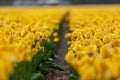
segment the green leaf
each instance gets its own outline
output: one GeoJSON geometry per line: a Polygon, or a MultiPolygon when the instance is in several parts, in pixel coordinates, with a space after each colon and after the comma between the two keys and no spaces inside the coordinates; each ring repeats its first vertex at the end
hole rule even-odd
{"type": "Polygon", "coordinates": [[[40,73],[36,73],[32,76],[31,80],[33,80],[40,79],[44,77],[44,75],[40,73]]]}
{"type": "Polygon", "coordinates": [[[79,78],[77,71],[72,68],[70,68],[70,70],[71,74],[69,78],[71,80],[80,80],[80,76],[79,78]]]}
{"type": "Polygon", "coordinates": [[[62,68],[63,67],[55,63],[52,63],[51,68],[62,71],[64,71],[64,69],[62,68]]]}
{"type": "Polygon", "coordinates": [[[53,61],[53,59],[52,58],[48,58],[49,61],[53,61]]]}
{"type": "Polygon", "coordinates": [[[70,80],[79,80],[79,77],[77,75],[73,74],[70,76],[70,80]]]}
{"type": "Polygon", "coordinates": [[[60,57],[58,55],[54,54],[54,58],[56,59],[60,59],[60,57]]]}

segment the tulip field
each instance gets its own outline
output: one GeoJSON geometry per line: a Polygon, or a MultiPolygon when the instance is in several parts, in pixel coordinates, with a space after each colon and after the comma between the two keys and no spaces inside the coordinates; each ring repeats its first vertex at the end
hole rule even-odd
{"type": "Polygon", "coordinates": [[[54,51],[56,44],[59,40],[58,34],[59,30],[59,24],[61,20],[65,13],[65,9],[59,8],[37,8],[18,8],[20,9],[14,8],[10,8],[6,7],[4,8],[0,8],[0,57],[0,80],[8,80],[9,78],[10,77],[11,80],[31,80],[29,76],[35,75],[33,74],[37,74],[40,76],[41,73],[43,78],[44,76],[38,69],[38,72],[36,72],[36,68],[40,66],[37,65],[42,64],[43,66],[48,63],[46,62],[49,57],[51,57],[54,51]],[[12,77],[9,76],[13,75],[12,74],[14,75],[12,77]],[[17,64],[20,63],[22,64],[17,64]],[[18,70],[17,68],[18,66],[18,70]],[[15,69],[16,67],[16,71],[15,69]]]}
{"type": "MultiPolygon", "coordinates": [[[[51,73],[51,69],[56,70],[62,71],[66,71],[63,66],[65,65],[59,65],[59,62],[55,64],[54,60],[55,60],[62,56],[57,56],[56,50],[58,50],[58,47],[64,39],[67,39],[67,43],[61,45],[67,44],[67,52],[62,60],[66,61],[69,67],[68,71],[70,72],[69,75],[64,75],[70,78],[68,80],[120,80],[120,5],[101,5],[97,6],[97,5],[92,6],[88,5],[83,6],[57,6],[51,7],[47,6],[41,7],[7,7],[9,6],[0,7],[0,80],[48,80],[46,76],[51,73]],[[63,35],[61,35],[62,31],[65,26],[69,30],[63,35]],[[60,36],[66,37],[62,40],[61,40],[60,36]],[[67,21],[68,25],[64,25],[67,21]]],[[[61,79],[56,79],[52,77],[52,80],[61,80],[61,79]]],[[[62,80],[66,80],[67,79],[62,79],[62,80]]]]}

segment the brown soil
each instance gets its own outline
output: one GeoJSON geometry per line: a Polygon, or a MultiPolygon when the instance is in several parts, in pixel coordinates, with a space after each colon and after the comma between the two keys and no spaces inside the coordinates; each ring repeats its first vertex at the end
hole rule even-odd
{"type": "Polygon", "coordinates": [[[60,65],[61,66],[63,66],[61,67],[65,70],[64,71],[52,70],[50,74],[47,76],[45,80],[69,80],[70,73],[69,72],[69,66],[66,62],[65,60],[65,56],[67,52],[68,47],[67,44],[67,39],[64,38],[65,33],[69,32],[68,31],[68,22],[65,22],[61,31],[60,38],[60,43],[57,48],[56,54],[60,57],[60,59],[56,59],[54,62],[60,65]]]}

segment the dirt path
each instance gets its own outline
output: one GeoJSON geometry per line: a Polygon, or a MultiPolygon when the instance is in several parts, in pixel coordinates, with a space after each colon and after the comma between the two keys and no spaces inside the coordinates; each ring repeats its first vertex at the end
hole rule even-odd
{"type": "Polygon", "coordinates": [[[59,45],[58,45],[56,53],[60,58],[61,59],[56,59],[54,62],[58,64],[63,67],[64,71],[53,70],[52,73],[47,76],[47,79],[44,80],[69,80],[69,75],[70,75],[69,71],[69,67],[65,60],[65,56],[67,52],[68,47],[67,44],[67,39],[64,38],[65,33],[69,32],[68,31],[68,22],[66,21],[63,26],[62,31],[61,29],[60,40],[61,40],[59,45]]]}

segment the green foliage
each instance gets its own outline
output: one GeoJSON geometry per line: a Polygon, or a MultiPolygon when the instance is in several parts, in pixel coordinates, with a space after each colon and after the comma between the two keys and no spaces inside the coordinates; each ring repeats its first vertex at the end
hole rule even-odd
{"type": "Polygon", "coordinates": [[[77,75],[77,71],[75,71],[72,67],[70,70],[70,72],[71,74],[69,78],[71,80],[80,80],[78,73],[77,75]]]}

